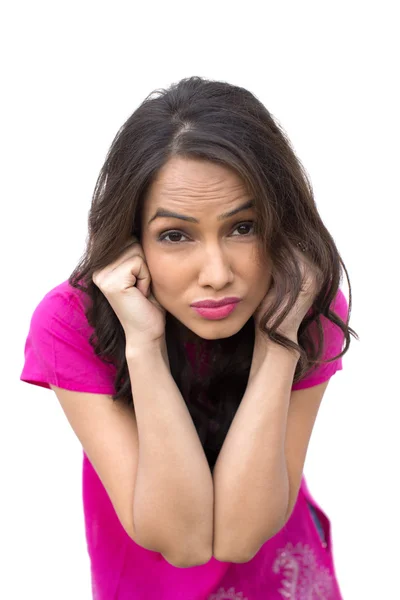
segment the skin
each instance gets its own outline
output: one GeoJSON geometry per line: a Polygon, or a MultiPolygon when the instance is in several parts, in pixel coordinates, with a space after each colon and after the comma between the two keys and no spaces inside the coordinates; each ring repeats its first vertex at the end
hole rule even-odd
{"type": "Polygon", "coordinates": [[[222,221],[216,219],[220,214],[234,209],[252,198],[240,177],[232,170],[219,164],[199,159],[173,157],[160,170],[157,177],[149,188],[144,202],[141,227],[141,242],[152,280],[152,292],[158,302],[182,324],[185,338],[189,341],[214,340],[229,337],[238,332],[255,312],[271,285],[270,265],[262,261],[258,250],[259,240],[252,224],[244,222],[257,220],[255,208],[249,208],[222,221]],[[220,299],[227,296],[236,296],[242,299],[233,312],[225,318],[217,321],[207,320],[190,307],[191,302],[207,299],[220,299]],[[157,209],[162,208],[198,219],[199,225],[171,217],[159,217],[147,224],[157,209]],[[164,242],[157,239],[167,231],[171,234],[164,242]]]}

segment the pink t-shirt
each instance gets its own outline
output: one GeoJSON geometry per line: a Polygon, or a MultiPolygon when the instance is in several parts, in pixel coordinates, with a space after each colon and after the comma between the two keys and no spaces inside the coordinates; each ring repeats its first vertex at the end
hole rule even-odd
{"type": "MultiPolygon", "coordinates": [[[[120,523],[107,493],[84,451],[83,453],[82,488],[87,548],[91,563],[91,580],[94,600],[264,600],[311,600],[319,598],[326,600],[342,600],[334,569],[331,524],[328,517],[311,495],[303,475],[296,504],[288,522],[276,535],[265,543],[251,561],[239,564],[220,562],[213,557],[206,565],[182,569],[170,565],[160,553],[145,549],[135,543],[127,534],[120,523]]],[[[115,367],[102,362],[88,342],[93,329],[88,324],[84,310],[88,298],[82,292],[73,288],[65,281],[46,294],[33,312],[25,347],[25,362],[19,380],[50,389],[49,383],[68,390],[111,395],[115,393],[114,383],[115,367]]],[[[325,335],[324,358],[336,356],[343,348],[343,333],[326,318],[321,316],[325,335]]],[[[327,380],[342,367],[342,359],[323,365],[292,387],[293,390],[314,386],[327,380]]],[[[348,303],[340,289],[332,308],[343,319],[347,318],[348,303]]]]}

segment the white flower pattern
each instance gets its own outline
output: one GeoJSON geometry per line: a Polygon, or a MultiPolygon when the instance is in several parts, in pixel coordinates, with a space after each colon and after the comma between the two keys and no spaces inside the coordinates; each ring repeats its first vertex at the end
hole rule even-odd
{"type": "Polygon", "coordinates": [[[315,555],[308,545],[288,543],[284,548],[278,551],[278,555],[273,565],[273,569],[274,573],[283,572],[283,577],[279,591],[282,597],[288,600],[328,600],[333,597],[333,577],[329,570],[325,567],[321,567],[317,562],[315,555]]]}
{"type": "MultiPolygon", "coordinates": [[[[330,600],[333,596],[334,591],[333,582],[333,577],[329,570],[325,567],[320,566],[317,561],[314,553],[307,544],[297,543],[295,546],[291,543],[287,543],[285,547],[278,550],[277,555],[272,567],[274,573],[278,575],[281,571],[283,575],[278,592],[284,600],[330,600]]],[[[222,587],[217,592],[210,595],[207,600],[250,600],[241,592],[236,592],[234,586],[226,590],[222,587]]],[[[265,595],[266,600],[269,596],[265,595]]]]}

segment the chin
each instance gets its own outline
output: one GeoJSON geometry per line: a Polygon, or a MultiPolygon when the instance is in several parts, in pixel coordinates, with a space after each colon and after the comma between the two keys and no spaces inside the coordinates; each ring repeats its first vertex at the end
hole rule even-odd
{"type": "Polygon", "coordinates": [[[181,319],[177,314],[169,313],[184,329],[186,329],[192,341],[200,339],[209,341],[213,341],[221,339],[225,339],[233,336],[239,332],[244,326],[250,316],[245,320],[243,322],[243,318],[237,319],[233,319],[229,317],[216,321],[203,319],[200,321],[196,319],[195,322],[191,319],[181,319]]]}
{"type": "Polygon", "coordinates": [[[235,335],[241,330],[245,323],[235,325],[231,323],[229,324],[226,320],[219,321],[208,321],[209,326],[191,328],[189,325],[186,325],[194,334],[201,338],[205,340],[212,340],[225,339],[235,335]]]}

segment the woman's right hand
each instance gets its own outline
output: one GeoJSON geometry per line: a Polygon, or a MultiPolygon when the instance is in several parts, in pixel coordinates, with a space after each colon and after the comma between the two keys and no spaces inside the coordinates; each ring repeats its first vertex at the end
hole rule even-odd
{"type": "Polygon", "coordinates": [[[161,342],[165,334],[165,319],[166,311],[157,301],[151,293],[151,278],[142,247],[136,238],[132,238],[115,262],[100,270],[93,273],[92,280],[105,296],[116,314],[124,330],[127,345],[131,344],[137,348],[157,342],[161,342]]]}

